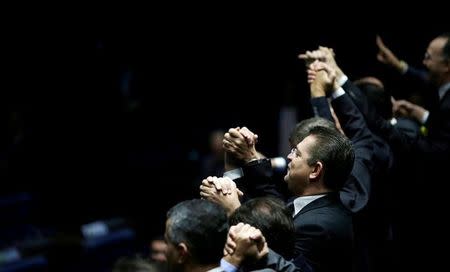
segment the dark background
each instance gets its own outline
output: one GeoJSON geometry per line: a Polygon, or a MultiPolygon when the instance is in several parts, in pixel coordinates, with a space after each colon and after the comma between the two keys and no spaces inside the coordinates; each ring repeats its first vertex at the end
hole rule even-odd
{"type": "Polygon", "coordinates": [[[71,24],[56,27],[57,22],[27,25],[25,29],[8,31],[4,56],[5,77],[1,100],[2,119],[1,160],[2,194],[21,191],[31,192],[36,199],[35,218],[39,224],[61,230],[75,230],[82,224],[94,220],[119,216],[129,219],[145,239],[163,231],[165,211],[178,201],[197,196],[199,158],[207,152],[208,133],[214,129],[246,125],[260,135],[260,149],[269,156],[277,156],[278,113],[281,106],[288,104],[297,106],[299,119],[310,115],[303,63],[296,58],[297,54],[321,45],[334,47],[339,63],[350,78],[371,75],[380,76],[399,99],[405,96],[406,87],[393,80],[398,74],[376,62],[375,34],[381,34],[386,44],[400,57],[415,65],[419,65],[429,41],[443,31],[442,27],[410,28],[395,30],[357,30],[345,28],[324,30],[306,25],[304,20],[279,21],[275,15],[246,20],[240,17],[217,17],[212,13],[199,17],[175,19],[171,16],[134,22],[119,17],[114,20],[94,20],[86,26],[75,19],[71,24]]]}

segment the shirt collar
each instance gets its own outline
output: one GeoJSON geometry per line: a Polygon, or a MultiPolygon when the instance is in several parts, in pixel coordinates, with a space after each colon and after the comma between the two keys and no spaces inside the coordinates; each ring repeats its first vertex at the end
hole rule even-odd
{"type": "Polygon", "coordinates": [[[302,196],[297,198],[293,201],[294,205],[294,216],[299,212],[307,205],[313,201],[326,195],[327,194],[318,194],[320,195],[316,195],[302,196]]]}

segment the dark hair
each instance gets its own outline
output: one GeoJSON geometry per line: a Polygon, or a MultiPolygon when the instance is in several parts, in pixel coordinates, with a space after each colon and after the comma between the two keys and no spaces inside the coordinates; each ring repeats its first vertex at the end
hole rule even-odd
{"type": "Polygon", "coordinates": [[[174,244],[185,243],[189,250],[190,254],[194,261],[200,264],[208,264],[217,263],[223,255],[223,251],[228,231],[228,224],[226,212],[220,205],[206,200],[197,199],[187,200],[177,204],[168,211],[167,216],[168,221],[166,231],[166,238],[169,242],[174,244]]]}
{"type": "Polygon", "coordinates": [[[366,98],[368,102],[368,112],[364,113],[366,118],[372,118],[373,121],[377,114],[378,115],[387,120],[392,118],[392,107],[391,94],[382,87],[372,83],[361,80],[360,82],[355,82],[355,84],[361,91],[366,98]]]}
{"type": "Polygon", "coordinates": [[[296,146],[299,143],[310,134],[310,130],[314,127],[319,126],[337,130],[335,124],[329,120],[326,119],[321,117],[313,117],[311,118],[305,119],[298,123],[291,133],[290,138],[289,136],[289,141],[292,146],[296,146]]]}
{"type": "Polygon", "coordinates": [[[350,140],[335,129],[319,126],[311,128],[310,135],[314,137],[315,141],[314,147],[309,150],[310,156],[308,163],[310,166],[319,161],[323,162],[324,173],[323,180],[326,187],[334,191],[338,191],[342,188],[351,172],[353,166],[355,154],[350,140]]]}
{"type": "Polygon", "coordinates": [[[250,200],[244,203],[237,209],[232,214],[229,219],[230,225],[235,225],[241,222],[249,224],[260,230],[265,237],[269,247],[276,252],[288,259],[292,258],[294,248],[295,236],[295,231],[292,216],[286,208],[285,204],[282,200],[271,197],[258,197],[250,200]]]}

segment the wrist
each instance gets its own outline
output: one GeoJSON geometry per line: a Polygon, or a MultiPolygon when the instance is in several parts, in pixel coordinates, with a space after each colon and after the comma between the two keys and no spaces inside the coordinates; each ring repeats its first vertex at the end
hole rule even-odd
{"type": "Polygon", "coordinates": [[[414,112],[414,118],[421,124],[425,124],[428,118],[429,114],[429,112],[423,108],[421,107],[417,107],[414,112]]]}
{"type": "Polygon", "coordinates": [[[232,215],[236,209],[238,209],[240,207],[240,203],[239,200],[236,202],[229,203],[229,204],[226,210],[227,210],[227,213],[228,217],[232,215]]]}
{"type": "Polygon", "coordinates": [[[343,72],[340,68],[336,68],[336,81],[339,82],[344,78],[344,76],[346,77],[343,72]]]}
{"type": "Polygon", "coordinates": [[[326,94],[325,90],[316,84],[313,83],[311,86],[311,97],[313,98],[317,97],[321,97],[326,96],[326,94]]]}
{"type": "Polygon", "coordinates": [[[256,150],[252,150],[249,155],[245,159],[245,163],[250,163],[248,162],[254,161],[260,159],[259,154],[256,150]]]}

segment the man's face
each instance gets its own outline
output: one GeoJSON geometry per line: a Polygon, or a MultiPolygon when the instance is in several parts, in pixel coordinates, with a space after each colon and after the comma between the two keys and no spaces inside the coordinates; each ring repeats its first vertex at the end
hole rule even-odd
{"type": "Polygon", "coordinates": [[[288,155],[288,159],[290,162],[288,165],[288,171],[284,178],[288,185],[289,190],[295,195],[298,196],[302,195],[305,189],[309,184],[309,175],[313,170],[313,166],[308,165],[308,160],[310,157],[310,150],[314,147],[315,141],[314,136],[307,136],[306,138],[294,147],[288,155]]]}
{"type": "Polygon", "coordinates": [[[449,65],[448,60],[445,59],[443,55],[443,48],[448,39],[445,38],[437,38],[430,42],[430,43],[425,54],[423,61],[423,63],[429,71],[430,80],[434,85],[439,86],[442,84],[443,77],[446,72],[448,73],[449,65]]]}

